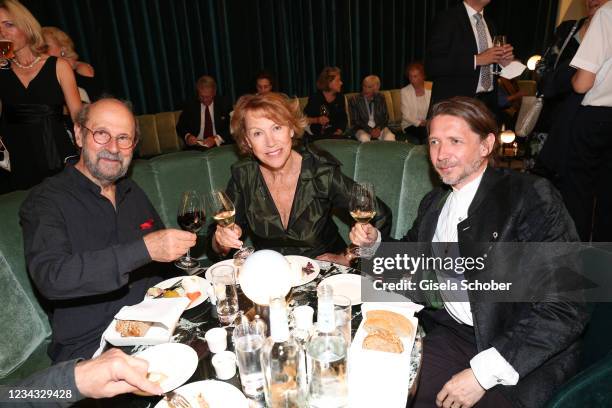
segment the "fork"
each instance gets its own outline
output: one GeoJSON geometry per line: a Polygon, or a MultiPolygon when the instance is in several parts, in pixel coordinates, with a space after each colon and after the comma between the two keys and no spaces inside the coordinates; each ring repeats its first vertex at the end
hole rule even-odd
{"type": "Polygon", "coordinates": [[[186,398],[179,394],[174,391],[170,391],[164,395],[164,399],[167,403],[170,408],[192,408],[192,405],[188,402],[186,398]]]}
{"type": "Polygon", "coordinates": [[[179,280],[171,286],[167,288],[164,288],[162,293],[161,294],[154,297],[153,298],[155,299],[163,297],[164,293],[167,291],[174,290],[182,286],[182,279],[179,280]]]}

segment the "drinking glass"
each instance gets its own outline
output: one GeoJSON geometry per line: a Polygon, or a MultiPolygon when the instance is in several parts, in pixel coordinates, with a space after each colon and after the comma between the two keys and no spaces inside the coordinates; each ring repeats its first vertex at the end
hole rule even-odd
{"type": "MultiPolygon", "coordinates": [[[[320,113],[321,115],[329,118],[329,114],[330,114],[328,107],[325,105],[321,105],[320,108],[320,113]]],[[[330,126],[328,122],[327,124],[323,125],[322,128],[322,129],[326,129],[330,126]]]]}
{"type": "Polygon", "coordinates": [[[220,323],[227,325],[232,324],[238,315],[239,309],[234,266],[228,265],[218,265],[211,268],[211,274],[213,287],[216,300],[217,313],[219,318],[220,323]]]}
{"type": "MultiPolygon", "coordinates": [[[[352,217],[357,223],[366,224],[372,220],[376,214],[374,187],[372,183],[366,182],[361,183],[355,183],[351,190],[351,195],[349,203],[349,210],[352,217]]],[[[374,255],[371,249],[366,247],[360,248],[356,246],[352,246],[349,250],[354,255],[358,257],[368,257],[374,255]]]]}
{"type": "Polygon", "coordinates": [[[232,227],[235,222],[235,207],[232,201],[223,190],[214,190],[209,195],[210,208],[212,212],[214,220],[222,227],[232,227]]]}
{"type": "Polygon", "coordinates": [[[263,400],[264,396],[264,377],[261,365],[260,356],[262,347],[265,340],[265,333],[262,333],[257,324],[247,322],[234,327],[233,339],[238,366],[243,392],[248,397],[257,400],[263,400]]]}
{"type": "Polygon", "coordinates": [[[336,327],[343,335],[349,347],[351,343],[351,322],[352,316],[351,301],[348,297],[340,295],[334,295],[333,299],[335,315],[335,323],[336,327]]]}
{"type": "MultiPolygon", "coordinates": [[[[199,231],[204,224],[205,220],[205,216],[204,207],[200,196],[196,191],[190,190],[182,193],[177,216],[177,222],[181,229],[195,233],[199,231]]],[[[188,270],[199,266],[199,262],[190,256],[190,250],[188,249],[186,254],[174,263],[179,268],[188,270]]]]}
{"type": "Polygon", "coordinates": [[[9,64],[8,59],[12,57],[13,43],[11,40],[4,39],[0,39],[0,69],[11,69],[9,64]]]}
{"type": "MultiPolygon", "coordinates": [[[[493,38],[493,46],[498,47],[502,47],[507,44],[505,35],[495,35],[493,38]]],[[[494,64],[493,69],[493,74],[498,76],[501,72],[502,67],[498,64],[494,64]]]]}

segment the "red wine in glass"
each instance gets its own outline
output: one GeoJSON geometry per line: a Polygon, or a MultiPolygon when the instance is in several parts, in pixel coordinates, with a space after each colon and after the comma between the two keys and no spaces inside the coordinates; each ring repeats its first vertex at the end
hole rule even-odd
{"type": "Polygon", "coordinates": [[[177,219],[178,224],[183,230],[192,232],[196,233],[200,230],[203,225],[203,217],[201,213],[197,211],[192,212],[188,212],[184,214],[178,214],[177,219]]]}
{"type": "MultiPolygon", "coordinates": [[[[178,211],[177,214],[177,222],[181,229],[194,233],[196,233],[201,229],[204,224],[205,218],[204,206],[200,195],[195,191],[186,191],[182,193],[178,211]]],[[[178,268],[189,270],[199,266],[199,262],[190,256],[190,251],[188,250],[186,255],[177,260],[175,264],[178,268]]]]}

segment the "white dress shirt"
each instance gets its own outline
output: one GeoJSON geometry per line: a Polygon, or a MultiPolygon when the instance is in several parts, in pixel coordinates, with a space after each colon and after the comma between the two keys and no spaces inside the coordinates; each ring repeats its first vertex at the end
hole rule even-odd
{"type": "MultiPolygon", "coordinates": [[[[478,46],[478,35],[476,25],[476,20],[473,15],[478,14],[478,12],[464,2],[464,5],[468,14],[469,20],[471,24],[473,31],[476,43],[478,46]]],[[[488,46],[489,48],[493,45],[491,36],[488,27],[484,18],[484,14],[484,10],[479,13],[483,16],[482,22],[483,22],[485,28],[488,46]]],[[[481,78],[479,77],[478,87],[477,85],[476,93],[484,92],[488,92],[493,90],[493,85],[491,85],[488,90],[484,88],[481,82],[481,78]]],[[[495,78],[492,73],[492,64],[487,66],[482,66],[483,69],[487,69],[491,70],[491,76],[495,81],[495,78]]],[[[476,54],[474,57],[474,69],[479,69],[480,67],[476,65],[476,54]]]]}
{"type": "Polygon", "coordinates": [[[427,89],[424,90],[424,95],[420,97],[416,95],[416,92],[413,86],[410,84],[400,90],[402,119],[401,126],[404,129],[409,126],[419,126],[422,120],[425,120],[428,112],[431,96],[431,90],[427,89]]]}
{"type": "MultiPolygon", "coordinates": [[[[482,171],[478,177],[459,189],[454,189],[449,195],[441,211],[432,242],[458,242],[458,234],[457,225],[468,217],[468,210],[479,187],[484,171],[482,171]]],[[[470,364],[476,378],[482,387],[487,390],[498,384],[507,385],[516,385],[520,376],[495,348],[491,347],[479,353],[471,359],[470,364]]],[[[444,306],[446,310],[457,322],[468,325],[473,327],[473,318],[469,302],[445,302],[444,306]]],[[[442,298],[444,298],[443,292],[441,292],[442,298]]]]}
{"type": "Polygon", "coordinates": [[[587,106],[601,106],[612,107],[612,2],[606,2],[596,13],[592,18],[590,25],[579,48],[571,62],[570,65],[596,74],[595,81],[592,88],[588,91],[582,101],[582,105],[587,106]]]}

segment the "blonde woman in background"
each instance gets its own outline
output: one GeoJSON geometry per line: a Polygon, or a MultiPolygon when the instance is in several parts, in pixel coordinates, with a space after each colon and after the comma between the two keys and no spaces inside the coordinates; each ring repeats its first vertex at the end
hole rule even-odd
{"type": "Polygon", "coordinates": [[[49,26],[42,28],[44,39],[48,47],[47,53],[52,56],[65,59],[70,64],[74,71],[82,102],[88,103],[98,98],[102,92],[97,80],[93,79],[95,75],[94,69],[90,64],[78,60],[79,56],[75,50],[74,43],[68,34],[56,27],[49,26]]]}
{"type": "Polygon", "coordinates": [[[0,0],[0,38],[12,41],[14,57],[10,59],[10,69],[0,70],[0,98],[3,104],[3,109],[0,125],[0,133],[11,157],[11,173],[0,176],[7,178],[8,184],[0,183],[9,191],[29,188],[63,168],[65,158],[75,153],[75,148],[65,129],[62,116],[62,109],[65,104],[70,114],[74,119],[80,109],[81,104],[73,70],[67,61],[46,54],[47,48],[38,22],[28,10],[16,0],[0,0]]]}

